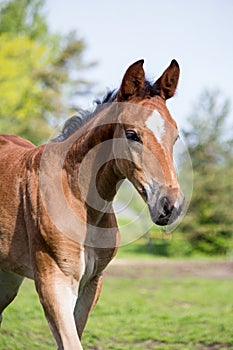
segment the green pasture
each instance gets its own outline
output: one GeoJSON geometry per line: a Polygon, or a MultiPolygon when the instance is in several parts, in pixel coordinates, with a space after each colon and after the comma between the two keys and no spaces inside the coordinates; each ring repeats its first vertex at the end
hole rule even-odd
{"type": "MultiPolygon", "coordinates": [[[[135,265],[131,262],[129,267],[126,260],[124,264],[110,266],[105,275],[103,290],[99,301],[90,318],[83,336],[83,343],[84,349],[97,350],[118,350],[157,349],[208,350],[233,349],[233,279],[228,277],[207,275],[203,271],[203,276],[199,277],[192,273],[180,273],[172,268],[173,264],[171,259],[166,268],[166,260],[161,264],[163,271],[157,265],[155,269],[151,264],[140,266],[140,260],[135,265]]],[[[33,281],[25,280],[18,297],[5,312],[2,327],[0,333],[0,350],[32,350],[37,349],[44,350],[57,349],[46,322],[33,285],[33,281]]]]}

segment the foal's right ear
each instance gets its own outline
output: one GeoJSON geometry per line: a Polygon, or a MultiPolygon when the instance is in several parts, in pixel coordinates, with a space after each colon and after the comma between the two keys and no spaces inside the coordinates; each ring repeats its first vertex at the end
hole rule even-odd
{"type": "Polygon", "coordinates": [[[175,59],[173,59],[170,64],[168,68],[167,68],[159,79],[154,83],[153,88],[154,94],[157,95],[161,96],[162,98],[166,100],[174,96],[178,82],[179,78],[180,71],[178,63],[175,59]]]}
{"type": "Polygon", "coordinates": [[[117,95],[117,101],[127,101],[131,99],[133,97],[139,95],[144,87],[145,83],[145,73],[143,67],[144,60],[142,59],[141,59],[130,66],[127,70],[123,78],[122,83],[117,95]]]}

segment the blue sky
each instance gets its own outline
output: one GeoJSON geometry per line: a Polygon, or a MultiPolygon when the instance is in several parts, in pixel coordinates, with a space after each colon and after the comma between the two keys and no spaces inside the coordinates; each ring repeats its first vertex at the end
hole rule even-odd
{"type": "MultiPolygon", "coordinates": [[[[90,61],[98,61],[98,65],[86,74],[87,78],[99,83],[95,91],[105,91],[105,89],[118,87],[126,68],[135,61],[141,58],[145,58],[145,68],[148,78],[158,78],[173,58],[177,59],[181,68],[181,76],[176,96],[167,102],[169,109],[179,125],[183,125],[187,117],[194,109],[194,103],[204,89],[219,89],[226,98],[230,98],[233,104],[232,72],[233,60],[233,0],[227,0],[146,0],[142,1],[132,0],[105,0],[95,1],[67,0],[63,1],[47,0],[46,8],[48,21],[52,30],[56,32],[66,33],[75,29],[86,42],[87,47],[84,58],[90,61]]],[[[89,103],[96,97],[96,93],[89,97],[89,103]]]]}

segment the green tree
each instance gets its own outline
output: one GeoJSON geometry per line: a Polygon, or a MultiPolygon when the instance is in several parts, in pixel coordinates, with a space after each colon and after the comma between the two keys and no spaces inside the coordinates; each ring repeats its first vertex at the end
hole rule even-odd
{"type": "Polygon", "coordinates": [[[194,112],[189,119],[189,129],[184,131],[189,152],[193,163],[194,179],[194,186],[192,198],[188,213],[179,228],[184,233],[184,237],[191,245],[194,253],[201,253],[213,255],[218,254],[226,254],[233,251],[233,218],[232,214],[233,200],[233,156],[232,147],[233,143],[232,134],[229,122],[230,105],[228,100],[223,99],[219,92],[206,92],[202,94],[198,103],[194,108],[194,112]]]}
{"type": "Polygon", "coordinates": [[[47,139],[51,133],[50,126],[54,124],[57,119],[67,114],[67,106],[73,95],[84,93],[90,88],[90,84],[83,78],[82,73],[84,69],[88,68],[92,65],[83,63],[83,53],[85,49],[85,44],[74,31],[65,36],[50,33],[44,12],[44,0],[16,0],[0,1],[0,98],[1,102],[0,111],[0,133],[16,133],[37,143],[47,139]]]}
{"type": "Polygon", "coordinates": [[[14,35],[22,34],[28,36],[29,38],[38,40],[39,38],[42,39],[48,34],[48,27],[44,17],[41,11],[44,5],[44,0],[24,0],[18,1],[0,0],[0,14],[1,18],[0,25],[0,33],[10,33],[14,35]]]}

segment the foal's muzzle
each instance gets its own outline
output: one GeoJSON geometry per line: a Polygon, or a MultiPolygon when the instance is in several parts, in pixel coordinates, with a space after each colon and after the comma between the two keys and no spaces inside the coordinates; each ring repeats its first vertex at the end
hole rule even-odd
{"type": "Polygon", "coordinates": [[[163,196],[158,199],[154,205],[150,205],[150,203],[148,203],[149,208],[151,217],[153,222],[158,225],[163,226],[170,224],[171,224],[178,219],[178,218],[181,214],[184,208],[184,197],[182,193],[180,193],[178,197],[174,198],[173,196],[171,197],[167,196],[163,196]]]}

